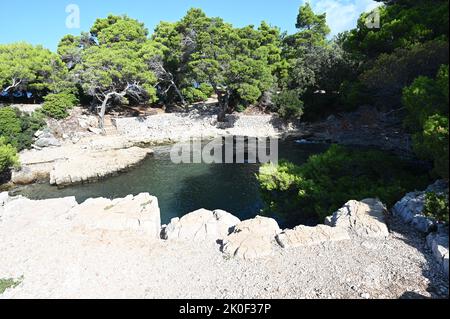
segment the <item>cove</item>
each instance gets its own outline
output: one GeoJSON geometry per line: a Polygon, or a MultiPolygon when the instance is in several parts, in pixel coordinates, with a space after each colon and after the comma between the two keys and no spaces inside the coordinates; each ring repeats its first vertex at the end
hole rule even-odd
{"type": "MultiPolygon", "coordinates": [[[[260,197],[257,181],[255,175],[259,169],[260,164],[174,164],[170,159],[170,152],[171,146],[154,147],[155,154],[140,165],[132,170],[96,183],[73,186],[61,189],[47,184],[35,184],[21,187],[11,191],[10,195],[22,195],[32,199],[44,199],[71,196],[75,196],[79,204],[89,198],[102,197],[114,199],[124,197],[130,194],[136,195],[143,192],[147,192],[157,197],[159,201],[162,223],[169,223],[172,217],[180,217],[197,209],[204,208],[209,210],[222,209],[238,217],[242,220],[255,217],[263,207],[263,203],[260,197]]],[[[300,144],[292,140],[279,140],[279,158],[291,161],[297,164],[303,164],[311,155],[321,153],[327,150],[328,145],[322,144],[300,144]]]]}

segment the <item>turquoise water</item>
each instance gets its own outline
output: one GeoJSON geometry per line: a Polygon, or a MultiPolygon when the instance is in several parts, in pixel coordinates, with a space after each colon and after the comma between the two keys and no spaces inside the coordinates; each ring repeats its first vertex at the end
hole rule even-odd
{"type": "MultiPolygon", "coordinates": [[[[168,223],[172,217],[180,217],[188,213],[201,208],[210,209],[223,209],[237,216],[242,219],[251,218],[258,214],[263,207],[258,188],[258,184],[255,176],[259,168],[259,164],[174,164],[170,159],[170,146],[155,148],[155,155],[144,161],[139,167],[115,177],[112,177],[98,183],[73,186],[61,189],[45,184],[37,184],[28,186],[15,190],[12,194],[20,194],[32,199],[44,199],[71,196],[75,196],[79,203],[91,197],[120,198],[130,194],[138,194],[142,192],[147,192],[158,197],[161,213],[162,223],[168,223]]],[[[305,162],[310,155],[321,153],[327,149],[328,145],[312,144],[299,144],[294,141],[279,141],[279,157],[300,164],[305,162]]]]}

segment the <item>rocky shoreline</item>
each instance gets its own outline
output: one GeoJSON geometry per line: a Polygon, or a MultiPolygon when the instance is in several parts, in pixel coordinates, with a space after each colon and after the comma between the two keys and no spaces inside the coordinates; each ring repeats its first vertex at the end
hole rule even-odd
{"type": "Polygon", "coordinates": [[[25,150],[19,154],[22,168],[12,173],[11,183],[18,185],[30,184],[36,182],[47,182],[61,187],[74,184],[95,182],[106,177],[128,170],[142,162],[152,151],[149,147],[186,141],[190,139],[211,139],[223,136],[243,136],[280,138],[295,137],[305,142],[332,143],[357,146],[371,146],[395,152],[401,155],[411,155],[411,144],[409,135],[399,129],[392,121],[391,116],[387,117],[380,113],[369,114],[363,109],[337,117],[333,116],[324,121],[311,124],[298,124],[286,123],[276,115],[270,114],[249,115],[243,114],[229,114],[224,123],[218,123],[216,113],[194,110],[189,113],[172,113],[158,114],[142,117],[108,117],[105,136],[96,128],[98,123],[97,117],[83,114],[81,109],[76,108],[69,119],[62,121],[49,121],[47,132],[38,132],[33,150],[25,150]]]}
{"type": "Polygon", "coordinates": [[[46,132],[37,132],[34,149],[22,151],[19,155],[21,168],[12,172],[11,183],[17,185],[24,185],[39,182],[46,182],[61,187],[77,184],[94,182],[130,169],[139,164],[153,153],[150,146],[169,144],[185,141],[191,139],[210,139],[222,136],[240,136],[269,137],[280,138],[287,131],[293,131],[293,127],[286,126],[278,117],[271,115],[228,115],[226,123],[217,123],[215,115],[198,114],[194,113],[179,113],[161,114],[140,118],[135,117],[110,119],[111,124],[107,129],[107,134],[103,135],[95,128],[97,121],[96,117],[76,114],[66,122],[51,122],[46,132]]]}
{"type": "MultiPolygon", "coordinates": [[[[36,201],[0,193],[0,249],[3,261],[0,265],[0,278],[24,278],[22,283],[14,289],[7,290],[0,298],[102,298],[329,298],[448,298],[448,228],[422,216],[425,192],[449,187],[440,182],[425,191],[407,194],[390,212],[378,199],[350,201],[317,227],[300,226],[283,230],[274,219],[259,216],[243,221],[222,210],[209,211],[202,209],[172,220],[168,225],[162,225],[157,198],[146,193],[119,199],[93,198],[78,204],[73,197],[36,201]]],[[[226,123],[217,123],[214,115],[176,113],[155,115],[142,118],[112,118],[105,136],[95,129],[96,117],[78,115],[69,120],[69,129],[64,127],[67,123],[52,123],[48,132],[38,132],[35,149],[20,152],[22,168],[11,175],[14,184],[27,184],[42,181],[58,186],[95,182],[138,165],[152,153],[150,146],[177,142],[192,138],[212,138],[229,135],[274,137],[281,138],[291,135],[307,137],[312,141],[334,141],[358,146],[361,140],[348,140],[345,132],[338,128],[332,134],[318,124],[314,126],[288,126],[273,115],[228,115],[226,123]]],[[[392,132],[395,138],[385,137],[385,146],[394,148],[404,141],[402,133],[392,132]]],[[[376,134],[381,128],[367,126],[366,131],[373,136],[374,147],[384,141],[376,134]]],[[[326,127],[340,126],[346,119],[327,119],[326,127]]],[[[407,147],[399,147],[400,152],[407,152],[407,147]]]]}
{"type": "MultiPolygon", "coordinates": [[[[205,296],[199,287],[207,288],[206,297],[218,297],[321,298],[325,296],[341,298],[399,298],[413,292],[419,297],[448,297],[448,227],[446,244],[441,237],[446,232],[432,233],[426,238],[398,217],[389,213],[384,205],[377,199],[349,202],[327,219],[324,225],[313,227],[300,226],[293,229],[281,230],[274,219],[259,216],[243,221],[224,211],[200,210],[172,220],[169,225],[161,225],[160,212],[157,198],[145,193],[120,199],[111,200],[102,198],[90,199],[79,205],[73,197],[36,201],[0,193],[0,249],[3,261],[0,267],[0,277],[24,277],[23,282],[17,288],[8,290],[2,297],[9,298],[34,297],[83,297],[94,296],[148,297],[205,296]],[[204,258],[205,267],[221,267],[221,272],[231,271],[236,276],[244,269],[256,265],[255,272],[264,264],[267,268],[250,281],[259,288],[290,268],[298,277],[287,275],[282,278],[288,290],[265,290],[259,295],[236,286],[236,290],[226,292],[212,285],[224,274],[216,271],[203,278],[196,265],[198,258],[204,258]],[[189,292],[178,287],[175,281],[165,282],[166,291],[162,293],[160,280],[177,277],[184,275],[183,281],[189,292]],[[143,281],[139,284],[127,269],[131,269],[148,279],[145,283],[150,290],[141,291],[143,281]],[[112,278],[114,283],[108,290],[99,292],[102,278],[112,278]],[[58,268],[71,266],[74,258],[79,258],[75,263],[78,268],[72,272],[58,273],[58,268]],[[131,247],[135,254],[124,260],[117,257],[131,247]],[[342,291],[341,282],[358,283],[359,287],[351,285],[348,290],[342,291]],[[327,263],[334,265],[334,272],[325,272],[324,257],[327,263]],[[445,254],[440,262],[436,262],[436,250],[445,254]],[[45,267],[45,279],[35,277],[45,267]],[[363,266],[370,268],[360,272],[351,268],[363,266]],[[68,290],[63,281],[77,284],[68,290]],[[98,266],[98,257],[109,262],[98,266]],[[307,289],[317,289],[326,281],[327,285],[315,292],[307,289]],[[93,279],[99,272],[103,273],[98,280],[93,279]],[[150,280],[147,273],[157,275],[150,280]],[[302,273],[295,272],[301,264],[302,273]],[[94,271],[94,258],[98,269],[94,271]],[[41,287],[43,279],[49,281],[41,287]],[[123,285],[130,280],[130,286],[123,285]],[[308,273],[313,277],[305,278],[308,273]]],[[[231,277],[226,279],[237,284],[239,277],[231,277]]]]}
{"type": "Polygon", "coordinates": [[[34,149],[21,152],[20,157],[21,169],[12,171],[11,183],[18,185],[24,185],[39,182],[47,182],[53,185],[62,187],[75,184],[95,182],[108,177],[130,169],[140,163],[154,152],[149,148],[137,147],[127,140],[119,137],[95,137],[91,138],[85,138],[74,144],[70,142],[63,143],[58,147],[48,147],[41,150],[34,149]]]}
{"type": "Polygon", "coordinates": [[[323,143],[335,143],[343,145],[368,147],[372,147],[388,151],[403,157],[414,157],[412,147],[411,136],[403,129],[401,117],[396,116],[396,114],[387,114],[379,112],[375,109],[370,107],[361,107],[358,111],[333,115],[324,120],[311,123],[301,123],[297,129],[289,134],[305,141],[323,143]]]}
{"type": "Polygon", "coordinates": [[[185,141],[191,139],[211,139],[222,136],[274,137],[279,138],[289,132],[295,131],[295,127],[286,123],[276,115],[243,115],[235,114],[227,115],[224,123],[217,123],[217,115],[212,114],[195,113],[172,113],[156,115],[143,118],[130,117],[126,118],[114,118],[113,122],[120,135],[126,136],[131,140],[152,145],[165,144],[185,141]]]}

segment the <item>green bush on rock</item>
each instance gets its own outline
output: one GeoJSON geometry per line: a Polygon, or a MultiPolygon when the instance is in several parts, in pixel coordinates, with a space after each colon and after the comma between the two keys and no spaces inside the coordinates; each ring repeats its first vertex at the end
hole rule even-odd
{"type": "Polygon", "coordinates": [[[394,156],[375,150],[355,150],[333,145],[328,151],[322,154],[310,157],[306,164],[299,166],[286,162],[281,162],[276,166],[269,164],[262,167],[257,177],[259,181],[262,197],[266,204],[266,214],[282,216],[286,223],[295,225],[314,218],[320,222],[325,217],[331,214],[338,209],[350,199],[361,200],[367,198],[378,198],[384,203],[391,206],[411,189],[424,187],[427,183],[427,177],[418,173],[407,163],[394,156]]]}
{"type": "Polygon", "coordinates": [[[49,94],[44,97],[44,102],[42,108],[43,113],[50,117],[57,119],[61,119],[65,118],[69,115],[68,111],[75,106],[78,102],[76,96],[70,93],[60,93],[56,94],[49,94]]]}
{"type": "Polygon", "coordinates": [[[448,194],[437,194],[433,192],[428,192],[426,196],[425,204],[423,212],[425,215],[433,218],[439,221],[444,222],[448,224],[449,220],[449,201],[448,194]]]}

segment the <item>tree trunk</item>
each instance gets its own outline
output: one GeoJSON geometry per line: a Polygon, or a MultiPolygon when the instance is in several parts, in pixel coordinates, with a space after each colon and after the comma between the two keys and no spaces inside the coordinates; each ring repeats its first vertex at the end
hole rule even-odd
{"type": "Polygon", "coordinates": [[[104,132],[105,132],[104,125],[104,119],[106,111],[107,104],[109,99],[110,99],[111,95],[109,94],[107,94],[104,99],[102,103],[102,104],[99,115],[99,128],[104,132]]]}
{"type": "Polygon", "coordinates": [[[172,79],[171,84],[174,88],[180,99],[183,106],[187,105],[186,104],[186,102],[181,92],[173,80],[172,79]]]}
{"type": "Polygon", "coordinates": [[[104,132],[102,133],[106,134],[104,127],[104,119],[106,112],[107,104],[110,98],[114,96],[118,96],[123,97],[127,94],[128,91],[131,86],[129,84],[123,91],[119,93],[117,92],[111,92],[105,95],[104,96],[104,100],[103,100],[99,115],[99,128],[104,132]]]}
{"type": "Polygon", "coordinates": [[[218,96],[220,110],[218,116],[218,122],[225,122],[228,109],[229,105],[229,97],[230,95],[228,91],[222,94],[219,93],[218,96]]]}

